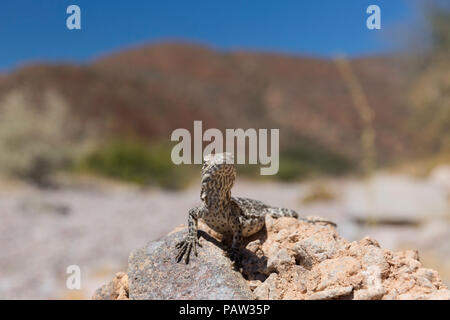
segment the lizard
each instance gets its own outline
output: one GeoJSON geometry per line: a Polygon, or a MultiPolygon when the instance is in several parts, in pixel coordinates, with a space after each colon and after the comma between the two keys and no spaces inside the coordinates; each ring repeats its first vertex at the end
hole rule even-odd
{"type": "Polygon", "coordinates": [[[236,172],[233,155],[227,152],[226,153],[210,154],[205,157],[201,172],[201,188],[200,197],[202,204],[189,210],[188,217],[188,233],[184,239],[176,244],[177,253],[176,259],[179,263],[185,255],[185,263],[188,264],[191,252],[198,256],[197,247],[201,247],[198,237],[198,219],[202,219],[210,228],[221,234],[232,238],[231,248],[227,251],[231,260],[239,264],[241,247],[243,243],[243,239],[252,235],[264,228],[266,215],[270,215],[275,218],[284,217],[292,217],[310,223],[322,222],[336,226],[333,222],[317,217],[300,218],[296,211],[289,209],[270,206],[258,200],[231,196],[231,191],[236,178],[236,172]]]}

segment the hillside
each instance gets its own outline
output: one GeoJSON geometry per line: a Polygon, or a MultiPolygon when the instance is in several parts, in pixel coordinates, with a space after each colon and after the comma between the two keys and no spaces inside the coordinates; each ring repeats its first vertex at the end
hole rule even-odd
{"type": "MultiPolygon", "coordinates": [[[[105,56],[83,66],[39,64],[25,66],[0,78],[0,101],[13,90],[24,91],[37,107],[42,104],[44,92],[50,90],[59,94],[69,107],[72,121],[79,121],[82,131],[88,127],[96,127],[96,134],[109,136],[124,135],[137,135],[151,141],[168,140],[172,131],[177,128],[192,128],[194,120],[203,120],[203,128],[280,128],[280,141],[282,150],[318,150],[347,159],[356,164],[361,156],[360,136],[362,131],[362,125],[354,106],[350,91],[338,70],[334,61],[305,57],[243,52],[218,52],[203,46],[169,43],[139,47],[105,56]]],[[[409,116],[406,96],[408,88],[407,66],[402,58],[385,56],[352,60],[351,64],[354,74],[361,83],[374,114],[378,163],[383,164],[408,157],[414,153],[405,119],[409,116]]]]}

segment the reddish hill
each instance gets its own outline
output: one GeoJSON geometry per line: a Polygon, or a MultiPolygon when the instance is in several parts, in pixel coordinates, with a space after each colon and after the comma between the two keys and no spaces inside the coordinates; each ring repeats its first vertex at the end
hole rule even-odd
{"type": "MultiPolygon", "coordinates": [[[[329,60],[269,54],[238,52],[225,53],[217,52],[205,47],[182,44],[158,44],[119,52],[99,59],[86,66],[56,65],[32,65],[17,70],[5,76],[0,82],[0,99],[13,88],[26,89],[39,101],[42,92],[49,88],[58,91],[68,102],[75,117],[94,123],[108,134],[137,134],[150,139],[163,138],[168,140],[173,129],[182,127],[191,129],[194,120],[203,120],[204,127],[231,128],[280,128],[280,141],[283,148],[294,147],[299,144],[311,144],[350,158],[359,158],[361,153],[360,136],[362,128],[349,91],[333,61],[329,60]]],[[[409,134],[405,127],[405,118],[409,115],[405,97],[408,84],[404,66],[400,59],[392,57],[377,57],[354,60],[351,63],[355,74],[364,88],[375,115],[374,123],[379,161],[383,162],[407,156],[413,151],[409,143],[409,134]]]]}

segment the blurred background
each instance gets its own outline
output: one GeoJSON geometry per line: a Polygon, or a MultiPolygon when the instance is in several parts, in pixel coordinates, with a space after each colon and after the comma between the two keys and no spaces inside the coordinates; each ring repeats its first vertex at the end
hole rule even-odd
{"type": "Polygon", "coordinates": [[[423,265],[437,270],[449,286],[450,282],[450,4],[446,1],[245,1],[117,1],[5,0],[0,11],[0,241],[0,299],[86,299],[118,271],[125,271],[130,251],[160,237],[186,221],[188,209],[199,203],[199,165],[173,165],[170,159],[172,130],[179,128],[193,129],[193,120],[203,120],[203,128],[280,128],[280,170],[276,176],[259,176],[259,165],[239,166],[233,194],[259,199],[271,204],[296,209],[302,215],[319,215],[338,222],[338,232],[350,242],[371,235],[383,246],[393,250],[418,248],[423,265]],[[66,289],[66,267],[78,264],[82,274],[81,290],[66,289]],[[68,30],[66,8],[73,3],[81,8],[81,30],[68,30]],[[366,8],[373,3],[381,8],[381,30],[368,30],[366,8]]]}

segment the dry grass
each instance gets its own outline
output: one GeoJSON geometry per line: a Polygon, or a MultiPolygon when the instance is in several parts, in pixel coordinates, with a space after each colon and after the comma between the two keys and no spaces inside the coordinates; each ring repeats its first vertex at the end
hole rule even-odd
{"type": "Polygon", "coordinates": [[[353,72],[349,61],[346,58],[342,57],[335,60],[336,65],[342,77],[348,88],[352,98],[354,107],[358,114],[361,126],[363,129],[361,133],[362,163],[362,167],[366,176],[370,178],[376,167],[375,129],[373,125],[374,117],[374,111],[369,104],[369,103],[363,88],[360,82],[353,72]]]}
{"type": "Polygon", "coordinates": [[[45,92],[42,106],[36,106],[29,97],[25,90],[16,89],[4,97],[0,104],[0,170],[5,173],[24,178],[40,184],[45,183],[53,170],[62,166],[68,158],[72,146],[67,138],[69,115],[66,103],[59,95],[51,91],[45,92]]]}

